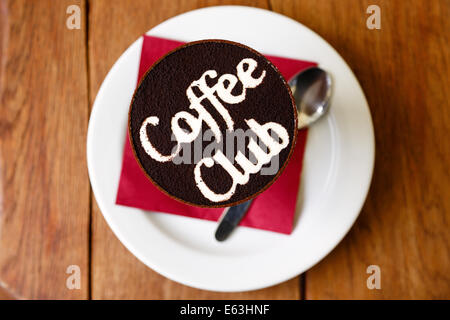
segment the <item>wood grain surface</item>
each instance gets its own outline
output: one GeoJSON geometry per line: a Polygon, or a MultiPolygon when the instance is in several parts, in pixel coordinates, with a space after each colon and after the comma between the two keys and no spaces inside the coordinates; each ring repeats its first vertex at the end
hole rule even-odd
{"type": "Polygon", "coordinates": [[[80,1],[44,1],[0,1],[0,34],[1,38],[0,79],[0,281],[9,294],[17,298],[36,298],[83,299],[88,297],[89,251],[89,184],[86,166],[85,144],[89,112],[87,90],[86,47],[85,33],[81,31],[71,31],[66,28],[66,8],[71,4],[78,4],[84,11],[84,3],[80,1]],[[66,286],[66,268],[71,265],[79,265],[81,272],[81,290],[69,290],[66,286]]]}
{"type": "Polygon", "coordinates": [[[450,298],[450,140],[446,137],[450,131],[450,43],[449,1],[327,1],[273,1],[273,10],[294,18],[319,33],[340,53],[354,71],[365,92],[372,114],[376,138],[376,156],[374,176],[369,196],[357,222],[345,239],[326,259],[306,273],[306,299],[389,299],[450,298]],[[375,2],[381,8],[381,30],[366,29],[366,8],[375,2]],[[381,290],[368,290],[366,284],[366,268],[370,265],[378,265],[381,270],[381,290]]]}
{"type": "Polygon", "coordinates": [[[450,129],[450,21],[450,1],[310,0],[201,1],[189,0],[90,0],[26,1],[0,0],[0,285],[0,298],[123,299],[377,299],[450,298],[450,140],[446,137],[450,129]],[[90,192],[85,159],[85,143],[89,112],[102,81],[116,60],[130,44],[146,31],[170,17],[196,8],[222,4],[238,4],[265,8],[291,17],[317,32],[343,56],[359,80],[370,105],[376,136],[376,161],[373,182],[365,205],[355,225],[340,245],[325,259],[302,276],[273,287],[252,292],[225,294],[192,289],[162,277],[138,261],[116,238],[107,225],[90,192]],[[82,24],[80,31],[66,29],[66,7],[76,3],[81,8],[82,24]],[[81,290],[69,290],[66,286],[66,267],[77,264],[81,270],[81,290]],[[381,7],[381,30],[366,29],[367,7],[375,3],[381,7]],[[368,290],[366,267],[377,264],[381,270],[381,290],[368,290]]]}

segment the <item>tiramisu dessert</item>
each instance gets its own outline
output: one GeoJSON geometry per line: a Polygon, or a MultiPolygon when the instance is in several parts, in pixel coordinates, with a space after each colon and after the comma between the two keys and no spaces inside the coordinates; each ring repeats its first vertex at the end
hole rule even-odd
{"type": "Polygon", "coordinates": [[[133,96],[129,113],[129,134],[136,159],[147,176],[159,189],[177,200],[193,205],[208,207],[222,207],[234,205],[252,198],[270,186],[280,174],[287,163],[294,148],[297,132],[297,122],[295,105],[287,83],[273,64],[258,52],[241,44],[223,40],[204,40],[186,44],[170,52],[154,64],[143,77],[133,96]]]}

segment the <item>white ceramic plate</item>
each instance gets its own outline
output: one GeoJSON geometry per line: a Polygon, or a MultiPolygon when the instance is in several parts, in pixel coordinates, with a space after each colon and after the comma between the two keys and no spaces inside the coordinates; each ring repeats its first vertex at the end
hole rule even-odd
{"type": "Polygon", "coordinates": [[[147,34],[183,41],[218,38],[241,42],[263,53],[314,61],[331,73],[335,83],[331,112],[309,130],[294,230],[290,236],[243,227],[239,227],[228,240],[222,243],[216,242],[213,235],[217,224],[213,222],[167,214],[151,212],[115,205],[115,198],[119,180],[129,104],[136,85],[142,42],[142,37],[133,43],[118,60],[107,75],[97,95],[90,118],[87,141],[87,155],[89,174],[94,194],[105,219],[120,241],[139,259],[148,266],[166,277],[189,286],[216,291],[243,291],[271,286],[289,279],[305,271],[322,259],[339,243],[352,226],[360,211],[368,191],[374,164],[374,135],[369,108],[359,83],[348,66],[335,50],[319,36],[301,24],[284,16],[266,10],[236,6],[223,6],[196,10],[172,18],[150,30],[147,34]]]}

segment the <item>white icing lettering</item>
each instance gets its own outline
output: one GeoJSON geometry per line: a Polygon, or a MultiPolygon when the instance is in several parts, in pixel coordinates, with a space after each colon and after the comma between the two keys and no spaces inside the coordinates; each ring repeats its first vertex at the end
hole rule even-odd
{"type": "MultiPolygon", "coordinates": [[[[171,128],[177,142],[173,152],[169,155],[163,155],[153,147],[147,134],[147,125],[158,126],[159,118],[155,116],[150,116],[143,121],[140,130],[140,138],[141,144],[146,153],[156,161],[165,162],[173,160],[181,150],[181,143],[190,143],[196,139],[201,132],[203,122],[208,126],[218,143],[223,139],[218,123],[202,104],[205,99],[213,106],[223,119],[229,132],[234,132],[234,121],[221,101],[230,104],[237,104],[245,101],[247,89],[255,88],[261,84],[266,74],[264,69],[257,79],[252,76],[258,65],[254,59],[245,58],[236,66],[236,75],[230,74],[223,74],[211,88],[207,83],[206,78],[216,79],[218,75],[215,70],[206,70],[199,79],[192,82],[185,92],[190,104],[188,108],[196,111],[199,115],[195,116],[186,111],[180,111],[173,116],[171,122],[171,128]],[[239,81],[242,85],[242,91],[238,94],[232,94],[239,81]],[[186,130],[180,127],[180,121],[185,122],[191,130],[186,130]],[[197,96],[194,89],[202,95],[197,96]]],[[[289,135],[283,126],[274,122],[269,122],[261,125],[254,119],[244,120],[249,127],[267,148],[267,152],[260,147],[252,137],[249,143],[248,148],[256,160],[256,164],[246,158],[242,152],[238,151],[234,159],[240,168],[236,168],[230,160],[219,150],[211,157],[206,157],[198,161],[194,169],[194,178],[197,186],[203,195],[211,201],[216,202],[226,201],[232,197],[236,190],[237,185],[245,185],[250,180],[250,174],[258,173],[264,165],[270,162],[273,156],[278,155],[289,143],[289,135]],[[220,165],[232,178],[232,185],[226,193],[219,194],[210,189],[203,179],[201,171],[202,167],[211,168],[216,164],[220,165]],[[278,141],[269,134],[269,129],[279,137],[278,141]]]]}

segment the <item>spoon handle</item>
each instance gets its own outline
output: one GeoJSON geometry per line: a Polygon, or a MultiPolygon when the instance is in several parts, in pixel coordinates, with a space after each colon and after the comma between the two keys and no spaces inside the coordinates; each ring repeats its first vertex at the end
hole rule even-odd
{"type": "Polygon", "coordinates": [[[225,210],[219,220],[219,224],[216,230],[215,235],[216,240],[221,241],[226,240],[231,233],[239,223],[247,212],[253,200],[248,201],[244,202],[235,206],[230,207],[225,210]]]}

